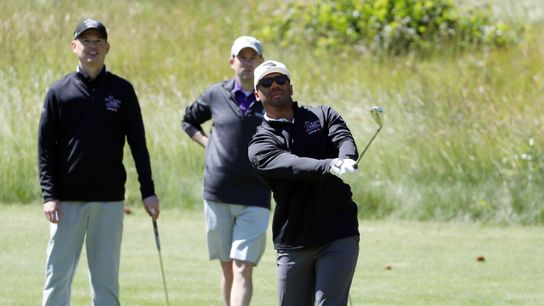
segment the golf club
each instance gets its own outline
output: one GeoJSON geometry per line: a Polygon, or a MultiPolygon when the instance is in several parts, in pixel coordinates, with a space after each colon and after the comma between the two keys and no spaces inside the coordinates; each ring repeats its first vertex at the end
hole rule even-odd
{"type": "Polygon", "coordinates": [[[383,126],[384,120],[383,113],[384,111],[382,106],[372,106],[370,109],[370,113],[372,118],[378,125],[379,126],[375,133],[367,144],[364,148],[360,155],[355,164],[355,166],[357,166],[359,162],[368,149],[371,144],[374,140],[375,138],[381,130],[383,126]]]}
{"type": "Polygon", "coordinates": [[[155,240],[158,252],[162,277],[163,284],[165,295],[166,301],[166,305],[169,306],[169,301],[167,289],[165,276],[161,252],[160,241],[158,229],[157,221],[153,219],[153,225],[155,237],[155,240]]]}

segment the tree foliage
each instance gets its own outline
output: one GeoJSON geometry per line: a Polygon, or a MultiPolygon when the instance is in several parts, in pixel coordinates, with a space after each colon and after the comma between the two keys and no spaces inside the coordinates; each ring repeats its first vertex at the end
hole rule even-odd
{"type": "Polygon", "coordinates": [[[434,51],[452,47],[456,50],[482,46],[506,46],[515,42],[519,30],[505,23],[494,21],[489,7],[483,6],[464,10],[449,0],[325,0],[321,1],[291,0],[281,2],[271,15],[259,19],[260,35],[265,39],[275,41],[284,46],[303,43],[308,44],[319,50],[345,50],[355,48],[363,52],[398,54],[414,51],[434,51]]]}

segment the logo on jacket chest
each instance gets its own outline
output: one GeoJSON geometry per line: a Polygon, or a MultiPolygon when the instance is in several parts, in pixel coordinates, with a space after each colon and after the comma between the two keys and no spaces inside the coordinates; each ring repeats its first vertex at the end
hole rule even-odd
{"type": "Polygon", "coordinates": [[[321,126],[319,121],[317,120],[315,121],[305,121],[304,123],[304,127],[306,134],[310,135],[321,130],[321,126]]]}
{"type": "Polygon", "coordinates": [[[106,108],[108,111],[117,112],[119,108],[121,105],[122,101],[114,98],[114,97],[110,95],[106,98],[105,99],[105,104],[106,108]]]}

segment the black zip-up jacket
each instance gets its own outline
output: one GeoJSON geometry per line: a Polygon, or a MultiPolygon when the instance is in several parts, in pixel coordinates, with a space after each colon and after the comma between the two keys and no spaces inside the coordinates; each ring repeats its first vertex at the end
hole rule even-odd
{"type": "Polygon", "coordinates": [[[146,146],[144,125],[137,97],[132,85],[127,81],[107,71],[105,67],[94,80],[90,80],[83,72],[72,72],[52,85],[46,96],[39,124],[38,141],[39,169],[41,187],[45,201],[56,199],[63,201],[119,201],[124,200],[126,172],[122,162],[125,136],[130,147],[137,171],[142,199],[155,194],[148,151],[146,146]]]}
{"type": "Polygon", "coordinates": [[[358,235],[357,205],[353,202],[351,188],[340,179],[329,172],[331,160],[335,158],[347,158],[356,159],[358,155],[355,143],[347,126],[339,114],[329,107],[323,106],[308,108],[300,107],[294,102],[294,123],[275,121],[263,121],[249,145],[248,155],[256,172],[265,178],[273,193],[276,204],[272,225],[274,245],[276,249],[295,249],[322,245],[335,240],[358,235]]]}
{"type": "Polygon", "coordinates": [[[255,173],[250,164],[247,155],[248,145],[253,135],[263,119],[264,110],[261,102],[255,102],[250,105],[245,116],[240,111],[232,91],[234,87],[234,79],[211,85],[200,97],[186,108],[182,123],[183,130],[191,137],[198,131],[202,132],[202,124],[211,119],[212,125],[208,143],[205,150],[205,166],[203,199],[232,204],[262,207],[270,209],[270,190],[255,173]]]}

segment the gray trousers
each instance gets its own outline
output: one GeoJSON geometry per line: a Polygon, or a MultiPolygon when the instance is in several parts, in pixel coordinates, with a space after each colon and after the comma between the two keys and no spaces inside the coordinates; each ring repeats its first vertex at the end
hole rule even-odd
{"type": "Polygon", "coordinates": [[[311,306],[315,305],[324,306],[344,306],[348,304],[349,292],[359,253],[359,237],[355,236],[334,241],[318,247],[295,250],[277,250],[277,263],[279,270],[278,286],[279,302],[281,306],[311,306]]]}
{"type": "Polygon", "coordinates": [[[42,306],[63,306],[70,305],[71,286],[84,242],[86,249],[93,306],[112,306],[119,305],[119,284],[118,277],[124,214],[123,210],[124,204],[122,200],[118,202],[60,202],[61,218],[58,224],[50,223],[50,237],[47,248],[46,268],[42,302],[42,306]]]}

